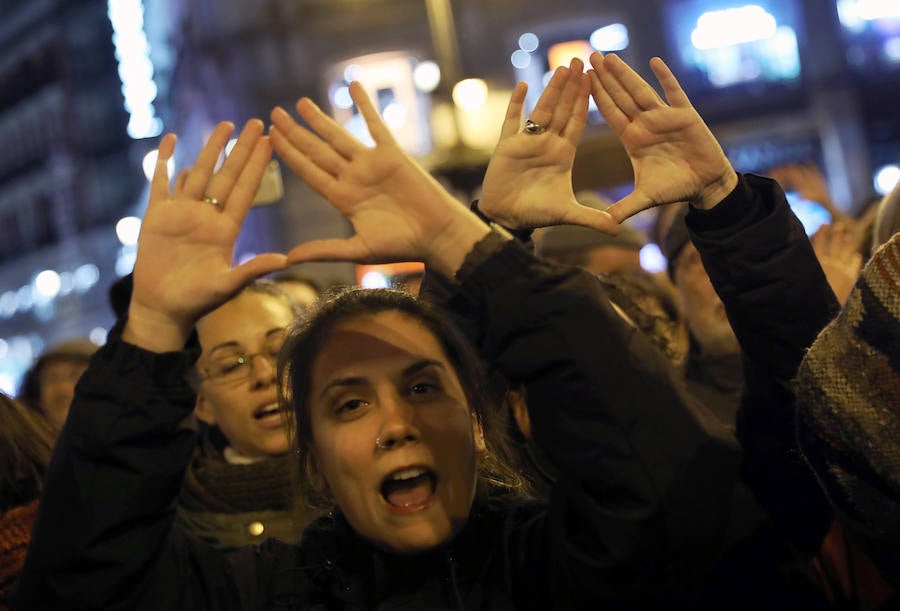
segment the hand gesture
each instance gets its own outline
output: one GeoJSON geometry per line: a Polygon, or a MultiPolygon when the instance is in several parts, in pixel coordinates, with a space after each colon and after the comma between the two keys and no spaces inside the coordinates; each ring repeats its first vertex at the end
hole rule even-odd
{"type": "Polygon", "coordinates": [[[862,268],[863,260],[858,250],[858,236],[852,222],[839,222],[831,224],[823,224],[811,238],[812,246],[829,283],[838,299],[842,303],[847,299],[853,287],[862,268]]]}
{"type": "Polygon", "coordinates": [[[836,207],[831,198],[826,178],[814,163],[806,164],[791,164],[779,166],[769,170],[768,175],[779,183],[785,191],[796,191],[800,197],[806,200],[818,203],[826,209],[834,220],[843,220],[849,217],[836,207]]]}
{"type": "Polygon", "coordinates": [[[174,151],[176,137],[170,133],[162,139],[151,187],[147,211],[143,220],[134,272],[134,285],[124,339],[151,350],[160,351],[180,349],[197,319],[223,303],[255,277],[285,267],[288,262],[283,254],[262,254],[232,269],[233,248],[243,220],[249,210],[271,154],[268,140],[262,136],[263,124],[257,119],[248,123],[220,170],[214,173],[215,166],[233,129],[231,123],[221,123],[215,129],[190,170],[182,174],[175,188],[170,191],[167,163],[174,151]]]}
{"type": "Polygon", "coordinates": [[[733,190],[737,183],[737,176],[716,140],[692,105],[672,73],[660,58],[652,58],[650,65],[667,97],[664,102],[651,86],[614,54],[604,56],[596,52],[589,58],[594,69],[591,74],[592,92],[601,113],[623,144],[631,160],[635,176],[635,191],[609,208],[609,212],[619,223],[645,209],[655,206],[689,200],[696,207],[707,209],[713,207],[733,190]]]}
{"type": "Polygon", "coordinates": [[[545,129],[538,134],[521,129],[521,116],[527,85],[520,83],[514,89],[502,127],[500,139],[486,172],[479,208],[486,216],[506,227],[515,229],[534,228],[562,224],[582,225],[613,234],[617,233],[618,225],[608,213],[579,204],[575,198],[572,186],[572,169],[576,148],[585,126],[588,113],[589,78],[583,72],[583,62],[573,58],[569,68],[558,67],[531,114],[530,120],[545,129]]]}
{"type": "Polygon", "coordinates": [[[270,135],[273,146],[286,163],[311,187],[330,201],[352,224],[356,232],[352,238],[315,240],[295,247],[288,255],[292,263],[313,260],[332,260],[366,262],[423,261],[442,273],[452,275],[470,249],[489,230],[473,214],[459,204],[429,175],[400,149],[359,83],[351,83],[351,95],[365,120],[376,146],[367,148],[305,97],[298,101],[297,110],[313,131],[298,125],[283,109],[277,108],[272,112],[273,125],[270,135]]]}

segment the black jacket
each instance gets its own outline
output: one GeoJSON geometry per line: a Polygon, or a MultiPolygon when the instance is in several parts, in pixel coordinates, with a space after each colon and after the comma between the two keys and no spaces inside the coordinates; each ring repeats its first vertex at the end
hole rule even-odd
{"type": "Polygon", "coordinates": [[[301,546],[272,542],[227,556],[172,526],[173,505],[194,445],[193,434],[178,427],[194,405],[184,376],[196,352],[154,354],[127,344],[113,331],[78,385],[70,415],[55,452],[18,595],[18,609],[307,609],[379,607],[383,609],[460,608],[630,608],[661,605],[673,591],[687,585],[717,553],[734,475],[733,442],[715,419],[696,409],[673,384],[664,356],[614,313],[597,281],[586,272],[540,263],[515,243],[508,243],[460,277],[460,292],[478,308],[481,353],[510,379],[526,383],[535,439],[562,472],[548,506],[485,500],[474,507],[469,524],[446,548],[406,561],[373,551],[335,520],[307,530],[301,546]]]}
{"type": "Polygon", "coordinates": [[[745,387],[737,420],[737,435],[744,449],[743,477],[778,526],[808,555],[816,554],[834,517],[830,504],[814,476],[801,457],[795,439],[795,395],[791,384],[806,350],[840,308],[800,222],[793,215],[781,188],[773,180],[745,174],[732,194],[710,211],[691,210],[685,220],[710,278],[723,303],[743,352],[745,387]]]}

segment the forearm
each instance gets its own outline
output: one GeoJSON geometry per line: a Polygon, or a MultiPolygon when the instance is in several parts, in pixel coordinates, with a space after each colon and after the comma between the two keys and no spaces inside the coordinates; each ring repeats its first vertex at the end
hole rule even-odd
{"type": "Polygon", "coordinates": [[[808,467],[803,462],[796,447],[794,429],[794,396],[791,382],[806,350],[839,307],[800,223],[791,213],[782,191],[774,181],[746,175],[732,194],[710,212],[692,211],[686,218],[692,237],[717,292],[722,299],[743,352],[746,377],[745,390],[738,418],[738,436],[745,450],[744,476],[756,495],[779,525],[806,551],[815,551],[832,518],[830,507],[808,467]]]}
{"type": "Polygon", "coordinates": [[[99,351],[79,383],[70,413],[53,455],[19,592],[24,607],[39,601],[44,608],[111,608],[116,600],[135,596],[151,573],[169,533],[175,499],[194,445],[193,432],[180,427],[181,421],[192,411],[193,395],[183,378],[192,357],[187,353],[153,354],[122,342],[112,332],[109,343],[99,351]]]}

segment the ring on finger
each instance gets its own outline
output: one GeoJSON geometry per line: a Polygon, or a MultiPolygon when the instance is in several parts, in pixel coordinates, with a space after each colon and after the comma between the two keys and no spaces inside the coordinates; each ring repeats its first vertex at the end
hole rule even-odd
{"type": "Polygon", "coordinates": [[[218,199],[207,194],[204,194],[202,198],[203,201],[210,204],[214,206],[218,206],[220,205],[220,201],[218,199]]]}
{"type": "Polygon", "coordinates": [[[546,131],[546,126],[535,122],[530,119],[526,119],[523,131],[528,134],[533,135],[538,135],[546,131]]]}

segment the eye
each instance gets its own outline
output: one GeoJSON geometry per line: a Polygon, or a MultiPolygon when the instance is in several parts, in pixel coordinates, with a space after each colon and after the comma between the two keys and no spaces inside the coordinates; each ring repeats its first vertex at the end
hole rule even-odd
{"type": "Polygon", "coordinates": [[[218,375],[225,375],[236,371],[246,364],[247,360],[244,356],[239,355],[230,358],[221,360],[213,363],[212,368],[216,373],[218,375]]]}
{"type": "Polygon", "coordinates": [[[339,403],[335,411],[339,414],[344,415],[349,415],[360,410],[360,409],[369,404],[368,402],[361,399],[351,399],[339,403]]]}
{"type": "Polygon", "coordinates": [[[437,384],[431,382],[421,381],[411,385],[409,388],[409,394],[415,397],[427,397],[438,393],[441,391],[441,387],[437,384]]]}

